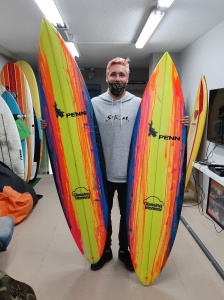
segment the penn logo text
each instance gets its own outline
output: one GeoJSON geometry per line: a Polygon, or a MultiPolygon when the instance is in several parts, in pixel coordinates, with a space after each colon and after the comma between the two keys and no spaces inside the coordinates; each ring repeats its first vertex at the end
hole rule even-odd
{"type": "Polygon", "coordinates": [[[161,134],[158,135],[158,133],[155,129],[154,127],[153,129],[153,121],[147,125],[149,125],[149,127],[148,136],[152,136],[154,138],[158,136],[158,139],[169,140],[176,141],[180,141],[181,138],[178,136],[163,135],[161,134]]]}

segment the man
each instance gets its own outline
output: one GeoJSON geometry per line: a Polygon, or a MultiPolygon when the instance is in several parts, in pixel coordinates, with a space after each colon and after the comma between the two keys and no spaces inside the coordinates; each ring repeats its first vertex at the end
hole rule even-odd
{"type": "Polygon", "coordinates": [[[113,197],[116,190],[118,194],[118,200],[120,211],[119,246],[118,256],[128,270],[134,271],[128,249],[128,239],[126,227],[126,192],[127,170],[128,159],[132,133],[141,98],[137,97],[126,91],[126,88],[130,72],[128,60],[121,58],[115,58],[108,63],[106,70],[106,81],[108,84],[108,91],[101,95],[92,99],[92,103],[99,129],[105,161],[107,180],[106,188],[108,204],[108,213],[109,217],[108,224],[108,230],[105,249],[101,258],[98,263],[91,265],[91,269],[95,271],[101,269],[105,263],[112,259],[111,242],[112,229],[111,218],[111,212],[113,204],[113,197]]]}

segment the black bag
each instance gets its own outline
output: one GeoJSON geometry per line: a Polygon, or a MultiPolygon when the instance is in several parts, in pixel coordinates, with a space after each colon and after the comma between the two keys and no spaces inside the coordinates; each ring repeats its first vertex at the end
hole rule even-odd
{"type": "Polygon", "coordinates": [[[5,186],[9,186],[19,193],[23,193],[27,192],[30,193],[33,199],[33,201],[34,207],[40,198],[39,195],[37,195],[32,187],[16,174],[8,167],[4,164],[5,163],[0,162],[0,191],[1,193],[4,187],[5,186]]]}

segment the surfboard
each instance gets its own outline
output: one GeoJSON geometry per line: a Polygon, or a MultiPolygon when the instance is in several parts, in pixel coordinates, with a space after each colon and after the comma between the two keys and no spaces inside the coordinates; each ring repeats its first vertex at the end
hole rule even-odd
{"type": "Polygon", "coordinates": [[[29,130],[31,134],[26,138],[27,148],[28,164],[28,168],[26,180],[27,182],[30,180],[32,169],[34,153],[34,138],[35,134],[34,129],[34,121],[32,101],[30,90],[25,76],[21,69],[13,62],[9,62],[5,64],[0,74],[0,79],[1,83],[6,89],[9,92],[13,95],[16,100],[18,104],[22,114],[25,115],[24,121],[29,130]]]}
{"type": "Polygon", "coordinates": [[[193,111],[190,122],[190,125],[187,137],[187,167],[186,176],[185,187],[187,187],[192,172],[193,166],[193,162],[196,161],[198,152],[201,144],[201,142],[203,135],[206,120],[208,103],[208,93],[207,86],[205,78],[205,76],[201,76],[195,100],[193,111]]]}
{"type": "MultiPolygon", "coordinates": [[[[7,92],[5,88],[0,84],[0,94],[8,106],[10,110],[13,115],[15,121],[22,117],[22,114],[18,105],[14,97],[8,92],[7,92]]],[[[24,167],[24,180],[26,179],[28,170],[28,163],[27,150],[27,146],[26,141],[27,140],[23,139],[21,141],[23,155],[24,167]]]]}
{"type": "Polygon", "coordinates": [[[24,179],[24,165],[22,147],[18,130],[13,116],[8,106],[0,95],[0,160],[4,163],[15,173],[23,179],[24,179]]]}
{"type": "Polygon", "coordinates": [[[43,117],[48,123],[46,134],[49,154],[56,186],[65,216],[71,231],[73,237],[80,251],[90,263],[96,263],[100,258],[104,249],[106,238],[108,214],[105,194],[94,131],[93,116],[93,110],[86,86],[77,64],[67,48],[65,43],[60,35],[52,25],[44,18],[41,27],[39,47],[39,67],[42,86],[40,90],[40,94],[43,117]]]}
{"type": "Polygon", "coordinates": [[[41,114],[40,100],[36,77],[32,68],[27,62],[23,60],[20,60],[15,63],[20,67],[20,69],[23,71],[28,83],[30,89],[32,100],[34,110],[34,114],[35,136],[35,142],[34,157],[33,172],[32,170],[31,180],[33,180],[36,178],[39,168],[41,160],[42,154],[42,132],[40,120],[42,119],[41,114]],[[38,139],[39,136],[39,141],[38,139]]]}
{"type": "Polygon", "coordinates": [[[181,119],[184,115],[184,101],[180,81],[174,64],[169,54],[165,53],[154,70],[146,87],[139,110],[134,128],[131,147],[128,175],[128,197],[127,201],[128,213],[128,230],[130,253],[135,271],[139,279],[143,285],[149,285],[153,283],[161,272],[167,260],[174,241],[178,226],[181,209],[184,190],[185,174],[185,162],[186,128],[181,123],[181,119]]]}

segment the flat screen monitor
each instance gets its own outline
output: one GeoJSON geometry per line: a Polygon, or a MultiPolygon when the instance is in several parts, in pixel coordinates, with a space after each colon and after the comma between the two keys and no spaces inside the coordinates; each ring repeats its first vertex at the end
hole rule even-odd
{"type": "Polygon", "coordinates": [[[224,145],[224,88],[220,88],[218,89],[214,89],[209,91],[209,99],[208,116],[207,135],[207,139],[208,141],[224,145]]]}

